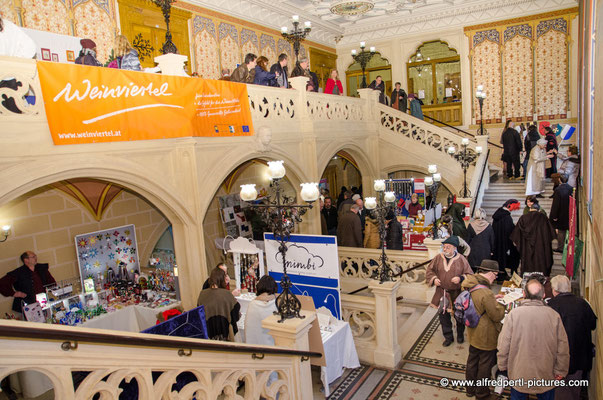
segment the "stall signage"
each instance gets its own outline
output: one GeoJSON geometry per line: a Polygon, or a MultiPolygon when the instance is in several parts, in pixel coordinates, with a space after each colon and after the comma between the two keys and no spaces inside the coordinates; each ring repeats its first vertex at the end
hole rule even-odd
{"type": "Polygon", "coordinates": [[[233,82],[174,76],[87,66],[38,61],[37,65],[49,127],[55,145],[142,140],[185,137],[253,136],[252,122],[246,85],[233,82]]]}
{"type": "MultiPolygon", "coordinates": [[[[313,297],[315,307],[319,308],[323,306],[329,309],[336,318],[341,319],[340,285],[339,278],[339,261],[336,237],[332,236],[306,235],[291,235],[287,245],[287,251],[284,261],[287,268],[287,274],[293,284],[292,290],[294,294],[313,297]]],[[[283,258],[279,250],[280,243],[276,241],[272,233],[264,233],[264,239],[268,272],[278,283],[281,279],[283,274],[283,258]]]]}

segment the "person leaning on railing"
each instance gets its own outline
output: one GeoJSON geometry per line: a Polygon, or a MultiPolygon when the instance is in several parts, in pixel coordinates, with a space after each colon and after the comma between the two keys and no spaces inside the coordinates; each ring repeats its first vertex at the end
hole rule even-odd
{"type": "Polygon", "coordinates": [[[254,53],[249,53],[245,55],[244,63],[238,66],[233,72],[230,78],[230,82],[250,83],[254,83],[255,75],[255,69],[257,57],[254,53]]]}
{"type": "Polygon", "coordinates": [[[336,69],[332,69],[330,73],[330,78],[327,80],[324,93],[329,94],[339,95],[343,96],[343,87],[341,82],[339,78],[338,72],[336,69]]]}
{"type": "Polygon", "coordinates": [[[209,279],[210,288],[200,292],[197,303],[197,307],[203,304],[207,323],[208,335],[209,339],[215,340],[234,341],[234,337],[238,330],[237,323],[240,317],[240,305],[230,291],[227,289],[226,274],[223,269],[216,267],[211,272],[209,279]]]}

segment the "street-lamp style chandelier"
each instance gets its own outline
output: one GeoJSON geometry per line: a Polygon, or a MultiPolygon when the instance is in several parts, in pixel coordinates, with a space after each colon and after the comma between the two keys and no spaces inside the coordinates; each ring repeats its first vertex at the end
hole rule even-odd
{"type": "Polygon", "coordinates": [[[361,67],[363,79],[362,78],[361,88],[366,88],[367,86],[366,81],[366,77],[365,73],[366,67],[376,52],[376,47],[370,47],[369,51],[365,51],[366,44],[364,41],[360,43],[360,48],[361,50],[359,54],[356,49],[351,50],[351,54],[355,62],[359,63],[361,67]]]}
{"type": "MultiPolygon", "coordinates": [[[[317,200],[320,195],[318,183],[302,183],[300,195],[304,202],[309,203],[302,205],[293,203],[292,199],[282,194],[280,183],[286,172],[283,161],[270,161],[268,165],[268,174],[274,185],[276,193],[274,201],[269,198],[267,204],[257,204],[249,207],[259,211],[267,225],[273,232],[275,240],[279,242],[279,251],[283,265],[283,275],[280,283],[282,291],[276,298],[277,313],[281,316],[280,322],[292,318],[304,318],[300,315],[301,303],[291,291],[292,284],[286,270],[286,263],[287,243],[296,225],[303,221],[301,217],[312,207],[312,203],[317,200]]],[[[256,200],[258,193],[254,184],[241,185],[240,198],[248,202],[256,200]]]]}
{"type": "Polygon", "coordinates": [[[385,180],[374,180],[374,188],[378,195],[377,197],[365,197],[365,206],[376,218],[379,224],[379,229],[382,253],[380,258],[381,264],[378,270],[376,270],[373,276],[374,279],[379,279],[380,283],[392,280],[394,273],[387,263],[386,248],[386,240],[387,230],[385,223],[387,214],[392,210],[396,197],[394,191],[385,191],[386,187],[385,180]]]}
{"type": "Polygon", "coordinates": [[[457,152],[455,146],[450,146],[448,149],[448,153],[451,155],[460,163],[463,170],[464,177],[463,190],[461,196],[464,198],[468,198],[471,194],[469,189],[468,189],[466,173],[469,166],[473,164],[477,159],[483,150],[481,146],[476,146],[475,151],[468,149],[469,142],[469,138],[463,138],[461,142],[462,150],[457,152]]]}
{"type": "Polygon", "coordinates": [[[303,30],[300,26],[299,17],[298,15],[292,15],[293,30],[290,32],[288,32],[288,28],[284,25],[281,29],[281,34],[288,42],[292,44],[296,59],[296,63],[298,61],[298,57],[301,44],[305,39],[311,30],[311,21],[305,21],[303,30]]]}
{"type": "Polygon", "coordinates": [[[424,178],[424,183],[426,187],[429,187],[431,197],[431,201],[429,206],[433,213],[433,222],[432,233],[433,239],[438,239],[438,232],[436,218],[437,214],[436,213],[437,195],[439,188],[441,180],[441,174],[437,172],[437,165],[432,164],[428,166],[428,173],[432,175],[424,178]]]}
{"type": "Polygon", "coordinates": [[[484,132],[483,123],[483,104],[486,97],[486,93],[485,93],[483,85],[477,85],[476,97],[478,101],[480,112],[480,129],[478,133],[478,135],[482,135],[487,134],[484,132]]]}
{"type": "Polygon", "coordinates": [[[177,48],[172,40],[172,35],[170,30],[170,26],[171,4],[177,0],[152,0],[154,4],[161,8],[164,18],[166,25],[166,30],[165,41],[161,49],[162,53],[165,54],[169,53],[178,54],[177,48]]]}

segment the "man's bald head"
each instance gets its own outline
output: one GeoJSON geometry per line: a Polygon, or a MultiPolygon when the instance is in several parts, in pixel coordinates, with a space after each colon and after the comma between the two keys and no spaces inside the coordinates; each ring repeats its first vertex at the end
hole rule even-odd
{"type": "Polygon", "coordinates": [[[545,291],[544,286],[538,280],[534,279],[530,279],[526,284],[525,289],[525,295],[526,299],[533,300],[544,300],[545,291]]]}

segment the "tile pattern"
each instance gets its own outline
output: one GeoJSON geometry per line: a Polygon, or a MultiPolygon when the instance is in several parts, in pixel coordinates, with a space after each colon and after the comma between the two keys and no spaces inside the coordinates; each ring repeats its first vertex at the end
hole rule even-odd
{"type": "Polygon", "coordinates": [[[23,0],[22,4],[23,16],[23,22],[25,27],[33,29],[47,31],[60,34],[70,35],[69,24],[69,11],[67,6],[61,0],[23,0]]]}
{"type": "Polygon", "coordinates": [[[201,77],[208,79],[216,79],[220,77],[219,63],[215,61],[219,59],[218,54],[218,47],[215,38],[208,29],[204,29],[197,33],[194,38],[195,46],[195,53],[196,70],[201,77]]]}
{"type": "Polygon", "coordinates": [[[91,0],[75,5],[73,11],[75,19],[75,35],[78,36],[93,39],[97,45],[97,58],[101,63],[105,63],[109,57],[114,45],[114,39],[116,34],[115,25],[115,20],[111,17],[111,13],[107,11],[108,4],[91,0]]]}

